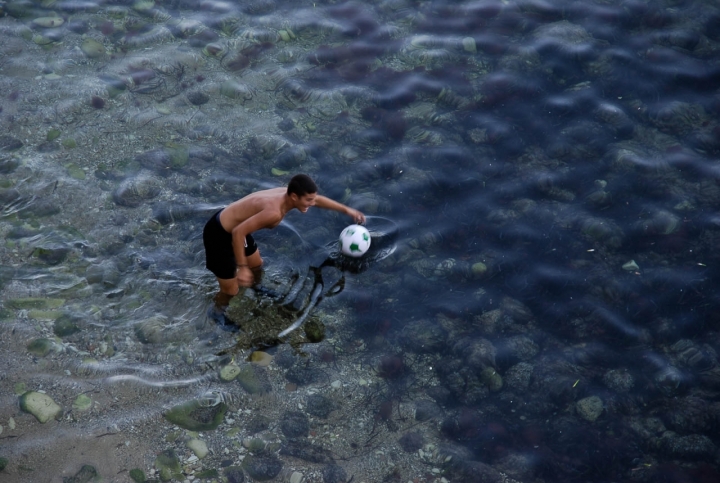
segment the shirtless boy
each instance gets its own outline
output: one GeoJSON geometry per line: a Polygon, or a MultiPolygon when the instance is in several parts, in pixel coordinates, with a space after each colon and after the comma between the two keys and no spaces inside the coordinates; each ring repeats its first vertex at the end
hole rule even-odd
{"type": "Polygon", "coordinates": [[[220,288],[220,296],[230,297],[236,295],[241,287],[249,287],[253,284],[263,262],[258,248],[252,236],[255,231],[265,228],[271,229],[277,226],[289,211],[296,209],[305,214],[311,206],[337,211],[348,215],[357,223],[365,223],[365,217],[361,212],[318,194],[317,186],[309,176],[299,173],[291,179],[287,188],[277,188],[259,191],[248,195],[214,214],[206,224],[203,233],[203,238],[206,254],[206,267],[216,275],[220,288]]]}

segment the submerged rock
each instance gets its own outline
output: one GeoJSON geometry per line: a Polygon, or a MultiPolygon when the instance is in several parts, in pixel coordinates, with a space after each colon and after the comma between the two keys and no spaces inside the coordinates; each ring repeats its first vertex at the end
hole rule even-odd
{"type": "Polygon", "coordinates": [[[279,454],[289,456],[313,463],[331,463],[333,460],[331,453],[327,449],[315,444],[309,443],[304,439],[288,439],[282,446],[279,454]]]}
{"type": "Polygon", "coordinates": [[[662,436],[659,443],[662,450],[670,456],[676,458],[681,458],[691,460],[700,460],[711,457],[716,453],[717,448],[709,437],[703,435],[695,434],[684,436],[680,436],[671,431],[666,431],[662,436]]]}
{"type": "Polygon", "coordinates": [[[179,480],[183,480],[183,476],[178,456],[176,454],[173,449],[168,449],[159,454],[155,460],[155,466],[159,474],[161,481],[169,481],[173,479],[179,480]]]}
{"type": "Polygon", "coordinates": [[[30,353],[39,357],[44,357],[48,355],[55,347],[55,343],[53,340],[45,338],[39,338],[32,341],[27,345],[27,349],[30,353]]]}
{"type": "Polygon", "coordinates": [[[131,207],[135,207],[139,206],[144,202],[152,199],[159,195],[161,188],[157,180],[151,177],[141,176],[123,181],[113,193],[113,201],[120,206],[131,207]]]}
{"type": "Polygon", "coordinates": [[[81,330],[77,323],[78,319],[67,314],[63,314],[56,320],[53,329],[53,331],[57,337],[64,337],[69,336],[78,332],[81,330]]]}
{"type": "Polygon", "coordinates": [[[343,468],[336,464],[331,464],[326,466],[322,469],[323,483],[345,483],[348,479],[346,471],[343,468]]]}
{"type": "Polygon", "coordinates": [[[167,420],[185,429],[192,431],[210,431],[216,429],[223,421],[227,408],[226,404],[222,403],[208,407],[203,401],[197,400],[193,400],[175,406],[165,413],[164,416],[167,420]]]}
{"type": "Polygon", "coordinates": [[[204,441],[197,439],[192,439],[187,442],[188,448],[194,453],[197,458],[202,459],[207,455],[209,451],[207,445],[204,441]]]}
{"type": "Polygon", "coordinates": [[[0,152],[5,151],[14,151],[19,149],[24,145],[20,140],[8,135],[0,135],[0,152]]]}
{"type": "Polygon", "coordinates": [[[246,391],[251,394],[260,394],[266,392],[266,389],[257,375],[252,365],[247,365],[240,368],[239,374],[235,378],[246,391]]]}
{"type": "Polygon", "coordinates": [[[259,455],[252,455],[246,456],[242,463],[242,467],[252,479],[259,481],[265,481],[270,480],[276,477],[282,469],[283,465],[282,461],[272,454],[263,454],[259,455]]]}
{"type": "Polygon", "coordinates": [[[63,479],[63,483],[88,483],[94,479],[98,476],[97,471],[93,466],[89,465],[85,465],[72,477],[63,479]]]}
{"type": "Polygon", "coordinates": [[[415,452],[422,448],[424,444],[424,438],[420,433],[411,431],[404,434],[398,441],[403,450],[409,453],[415,452]]]}
{"type": "Polygon", "coordinates": [[[18,160],[14,158],[2,158],[0,161],[0,174],[8,174],[13,172],[20,164],[18,160]]]}
{"type": "Polygon", "coordinates": [[[336,404],[330,399],[322,395],[316,394],[308,396],[306,404],[306,411],[310,414],[317,417],[325,419],[336,407],[336,404]]]}
{"type": "Polygon", "coordinates": [[[231,466],[224,468],[223,473],[228,482],[229,483],[244,483],[245,479],[244,473],[241,467],[237,466],[231,466]]]}
{"type": "Polygon", "coordinates": [[[145,474],[142,469],[137,468],[133,468],[135,469],[130,470],[129,475],[132,480],[136,483],[144,483],[146,482],[146,478],[145,474]]]}
{"type": "Polygon", "coordinates": [[[408,350],[419,353],[434,353],[439,352],[445,347],[447,339],[447,332],[435,321],[427,319],[421,319],[410,322],[403,328],[401,342],[408,350]]]}
{"type": "Polygon", "coordinates": [[[298,411],[287,411],[282,417],[280,423],[280,427],[283,434],[289,438],[306,437],[309,431],[309,422],[307,416],[298,411]]]}
{"type": "Polygon", "coordinates": [[[29,391],[20,396],[20,409],[25,412],[32,414],[41,423],[45,423],[52,419],[58,418],[62,413],[62,408],[48,395],[33,391],[29,391]]]}
{"type": "Polygon", "coordinates": [[[576,408],[578,415],[589,422],[593,422],[599,418],[603,411],[603,400],[596,396],[592,396],[579,400],[576,404],[576,408]]]}
{"type": "Polygon", "coordinates": [[[72,405],[73,410],[82,412],[87,410],[92,407],[92,402],[91,398],[84,394],[81,394],[77,396],[72,405]]]}

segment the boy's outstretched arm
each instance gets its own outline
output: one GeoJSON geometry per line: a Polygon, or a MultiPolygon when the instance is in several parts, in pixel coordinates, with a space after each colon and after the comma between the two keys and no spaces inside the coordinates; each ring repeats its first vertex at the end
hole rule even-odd
{"type": "Polygon", "coordinates": [[[358,210],[352,208],[321,195],[317,195],[315,202],[315,206],[321,208],[340,212],[349,216],[357,223],[364,224],[366,220],[364,214],[358,210]]]}

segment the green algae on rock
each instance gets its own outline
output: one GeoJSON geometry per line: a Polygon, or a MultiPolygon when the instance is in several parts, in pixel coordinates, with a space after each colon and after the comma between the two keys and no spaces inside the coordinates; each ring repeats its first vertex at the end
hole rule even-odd
{"type": "Polygon", "coordinates": [[[64,299],[55,299],[39,297],[28,297],[24,298],[10,299],[5,302],[6,306],[18,310],[41,309],[45,310],[59,308],[65,303],[64,299]]]}
{"type": "Polygon", "coordinates": [[[169,449],[160,453],[155,460],[154,464],[158,472],[161,481],[169,481],[173,479],[182,480],[183,478],[182,471],[180,465],[179,459],[174,450],[169,449]]]}
{"type": "Polygon", "coordinates": [[[32,414],[41,423],[45,423],[52,419],[57,419],[62,413],[62,408],[48,395],[33,391],[29,391],[20,396],[19,400],[20,404],[20,409],[25,412],[32,414]]]}
{"type": "Polygon", "coordinates": [[[80,47],[83,53],[88,57],[92,59],[99,58],[105,54],[105,47],[99,42],[91,38],[86,38],[82,43],[80,47]]]}
{"type": "Polygon", "coordinates": [[[67,314],[64,314],[57,318],[54,324],[53,329],[54,334],[59,337],[66,337],[81,331],[80,327],[77,324],[77,319],[67,314]]]}
{"type": "Polygon", "coordinates": [[[26,347],[29,352],[34,355],[40,357],[44,357],[48,355],[55,347],[55,343],[53,340],[45,338],[39,338],[30,342],[26,347]]]}
{"type": "Polygon", "coordinates": [[[144,471],[138,468],[134,468],[129,471],[129,475],[132,480],[136,483],[145,483],[146,481],[146,477],[144,471]]]}
{"type": "Polygon", "coordinates": [[[91,398],[84,394],[79,394],[75,399],[72,405],[73,410],[82,412],[87,410],[92,407],[92,402],[91,398]]]}
{"type": "Polygon", "coordinates": [[[229,364],[222,367],[219,372],[219,376],[222,382],[230,382],[234,380],[241,372],[240,367],[233,363],[234,364],[229,364]]]}
{"type": "Polygon", "coordinates": [[[198,400],[192,400],[173,407],[163,415],[169,421],[184,429],[192,431],[210,431],[216,429],[222,422],[225,414],[228,408],[226,404],[220,403],[214,406],[209,406],[198,400]]]}

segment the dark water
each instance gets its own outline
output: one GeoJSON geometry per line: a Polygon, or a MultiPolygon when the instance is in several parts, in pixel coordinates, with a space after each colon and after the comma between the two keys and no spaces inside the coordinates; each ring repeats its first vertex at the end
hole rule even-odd
{"type": "MultiPolygon", "coordinates": [[[[289,481],[295,470],[309,481],[501,481],[501,473],[519,482],[618,481],[710,482],[719,480],[720,381],[716,247],[720,237],[720,122],[720,9],[711,1],[418,1],[342,2],[220,1],[118,2],[17,0],[0,3],[0,272],[0,361],[0,457],[8,460],[0,474],[9,481],[62,481],[90,463],[105,481],[128,481],[130,468],[150,473],[160,452],[174,450],[186,476],[218,481],[248,453],[241,443],[257,434],[271,445],[263,452],[283,467],[276,481],[289,481]],[[221,383],[218,371],[227,364],[246,366],[247,352],[233,353],[234,337],[205,315],[217,286],[204,265],[201,228],[211,212],[257,189],[283,185],[297,171],[313,176],[324,194],[374,216],[398,225],[392,255],[345,275],[345,289],[314,309],[329,331],[324,342],[302,345],[302,358],[287,346],[271,349],[276,359],[268,368],[252,367],[266,388],[259,397],[236,383],[221,383]],[[330,420],[310,413],[311,443],[330,451],[331,457],[298,457],[281,422],[320,393],[336,406],[330,420]],[[223,427],[199,435],[179,429],[161,417],[169,408],[191,399],[229,406],[223,427]],[[63,409],[45,425],[20,409],[17,396],[40,389],[63,409]],[[192,460],[186,439],[204,439],[212,452],[199,463],[192,460]],[[275,422],[261,433],[248,428],[257,414],[275,422]],[[298,379],[297,367],[324,374],[320,379],[298,379]],[[92,396],[89,410],[73,406],[79,393],[92,396]]],[[[351,220],[314,209],[307,215],[292,213],[278,229],[257,233],[270,285],[282,287],[327,256],[325,248],[351,220]]]]}

